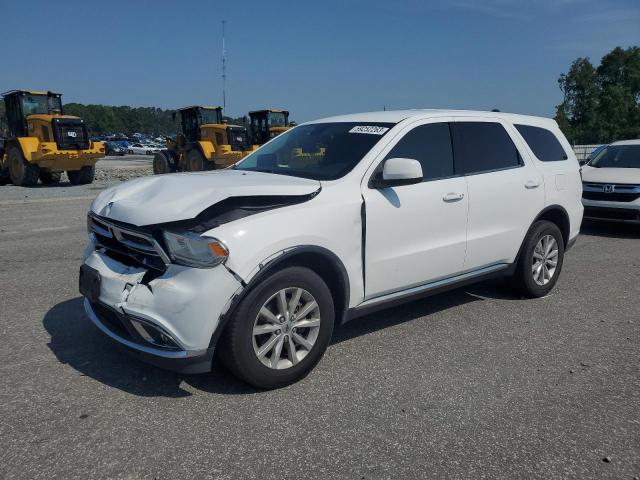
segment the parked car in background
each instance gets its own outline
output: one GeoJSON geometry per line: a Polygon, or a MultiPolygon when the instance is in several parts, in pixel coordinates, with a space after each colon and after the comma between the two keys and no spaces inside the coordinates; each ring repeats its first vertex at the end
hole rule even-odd
{"type": "Polygon", "coordinates": [[[520,293],[531,298],[549,294],[560,276],[564,255],[577,238],[583,212],[578,161],[554,120],[505,113],[438,110],[414,110],[346,115],[310,122],[284,132],[231,168],[187,175],[164,175],[137,179],[104,191],[95,199],[88,215],[89,243],[80,272],[80,289],[88,316],[101,331],[150,362],[189,373],[210,371],[214,350],[236,375],[257,387],[279,387],[302,377],[316,365],[329,345],[334,326],[387,306],[495,276],[507,276],[520,293]]]}
{"type": "Polygon", "coordinates": [[[105,152],[107,156],[121,156],[127,154],[127,148],[116,142],[109,141],[105,143],[105,152]]]}
{"type": "Polygon", "coordinates": [[[154,146],[142,144],[143,143],[132,143],[128,145],[128,153],[132,154],[145,155],[153,155],[161,150],[154,146]]]}
{"type": "Polygon", "coordinates": [[[584,217],[590,219],[613,221],[631,223],[640,223],[640,140],[618,141],[606,146],[582,168],[583,188],[583,202],[585,209],[584,217]]]}

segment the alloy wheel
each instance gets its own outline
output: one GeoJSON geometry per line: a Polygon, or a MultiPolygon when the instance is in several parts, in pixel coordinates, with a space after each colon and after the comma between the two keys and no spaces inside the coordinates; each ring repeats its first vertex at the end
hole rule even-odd
{"type": "Polygon", "coordinates": [[[307,291],[298,287],[289,287],[278,291],[274,294],[264,303],[255,319],[252,335],[254,352],[262,364],[273,369],[284,369],[289,368],[297,364],[307,356],[312,349],[318,337],[321,322],[319,305],[314,297],[307,291]]]}
{"type": "Polygon", "coordinates": [[[558,244],[555,238],[551,235],[546,235],[540,238],[533,251],[532,273],[534,281],[539,285],[543,286],[549,283],[553,277],[557,267],[559,251],[558,244]]]}

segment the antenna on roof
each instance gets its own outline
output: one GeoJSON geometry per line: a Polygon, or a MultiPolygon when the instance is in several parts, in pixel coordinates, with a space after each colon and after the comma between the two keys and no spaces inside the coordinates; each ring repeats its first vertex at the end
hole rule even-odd
{"type": "Polygon", "coordinates": [[[223,109],[227,110],[226,109],[226,60],[225,37],[225,28],[226,20],[222,20],[222,87],[223,105],[223,109]]]}

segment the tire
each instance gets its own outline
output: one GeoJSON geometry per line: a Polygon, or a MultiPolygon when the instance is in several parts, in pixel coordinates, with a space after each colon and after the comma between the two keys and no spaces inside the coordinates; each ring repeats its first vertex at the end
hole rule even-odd
{"type": "Polygon", "coordinates": [[[34,186],[37,184],[39,176],[39,170],[38,166],[25,160],[21,150],[17,147],[14,147],[9,150],[8,157],[9,173],[12,183],[17,186],[34,186]]]}
{"type": "Polygon", "coordinates": [[[187,152],[186,159],[186,171],[193,171],[191,172],[199,171],[203,171],[207,169],[207,161],[198,149],[193,149],[187,152]]]}
{"type": "Polygon", "coordinates": [[[80,170],[72,171],[67,171],[67,175],[71,184],[76,185],[90,184],[93,182],[95,175],[95,166],[91,165],[92,166],[83,166],[80,170]]]}
{"type": "Polygon", "coordinates": [[[39,175],[40,182],[44,185],[52,185],[60,183],[61,173],[59,172],[52,172],[48,171],[40,170],[39,175]]]}
{"type": "Polygon", "coordinates": [[[562,270],[564,255],[564,241],[560,230],[556,224],[543,220],[534,223],[529,230],[523,244],[516,269],[512,279],[512,284],[519,293],[529,298],[538,298],[547,295],[554,287],[562,270]],[[551,274],[548,279],[546,273],[551,274]],[[533,265],[539,265],[536,269],[533,265]],[[541,247],[546,251],[541,251],[541,247]]]}
{"type": "Polygon", "coordinates": [[[155,154],[153,161],[153,171],[155,175],[161,174],[165,174],[170,173],[175,171],[175,169],[170,161],[169,157],[163,152],[159,152],[155,154]]]}
{"type": "Polygon", "coordinates": [[[315,272],[303,267],[288,267],[269,276],[249,292],[236,308],[217,345],[217,354],[224,364],[239,378],[255,387],[269,389],[282,387],[301,379],[309,373],[320,360],[326,350],[332,335],[335,315],[333,299],[327,285],[315,272]],[[285,290],[286,304],[293,301],[293,297],[300,291],[299,301],[293,311],[299,313],[308,308],[312,308],[302,320],[293,316],[281,322],[274,317],[279,311],[279,292],[285,290]],[[273,314],[271,320],[259,313],[265,308],[273,314]],[[261,359],[258,352],[273,341],[273,347],[266,350],[261,359]],[[260,329],[268,329],[268,333],[253,335],[256,326],[260,329]],[[299,327],[297,322],[314,326],[309,328],[299,327]],[[317,317],[319,325],[311,321],[317,317]],[[311,348],[306,348],[300,338],[311,348]],[[290,342],[293,348],[293,357],[290,342]]]}

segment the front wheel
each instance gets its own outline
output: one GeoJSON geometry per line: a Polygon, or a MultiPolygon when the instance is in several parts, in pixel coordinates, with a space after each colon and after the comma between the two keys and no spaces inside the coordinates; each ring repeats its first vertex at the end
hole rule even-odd
{"type": "Polygon", "coordinates": [[[25,159],[20,148],[14,147],[9,150],[8,156],[9,174],[12,183],[17,186],[35,186],[38,181],[40,169],[37,165],[29,162],[25,159]]]}
{"type": "Polygon", "coordinates": [[[557,225],[551,222],[542,220],[534,223],[526,236],[514,275],[512,279],[517,290],[526,297],[535,298],[547,295],[554,287],[558,279],[563,265],[564,251],[564,241],[561,233],[557,225]]]}
{"type": "Polygon", "coordinates": [[[71,184],[76,185],[89,184],[93,182],[95,175],[95,166],[91,165],[92,166],[83,166],[80,170],[74,171],[67,171],[67,175],[71,184]]]}
{"type": "Polygon", "coordinates": [[[218,352],[222,360],[235,375],[250,384],[259,388],[278,388],[303,378],[321,359],[331,339],[335,316],[333,299],[327,285],[315,272],[303,267],[289,267],[274,274],[252,289],[238,306],[218,343],[218,352]]]}

